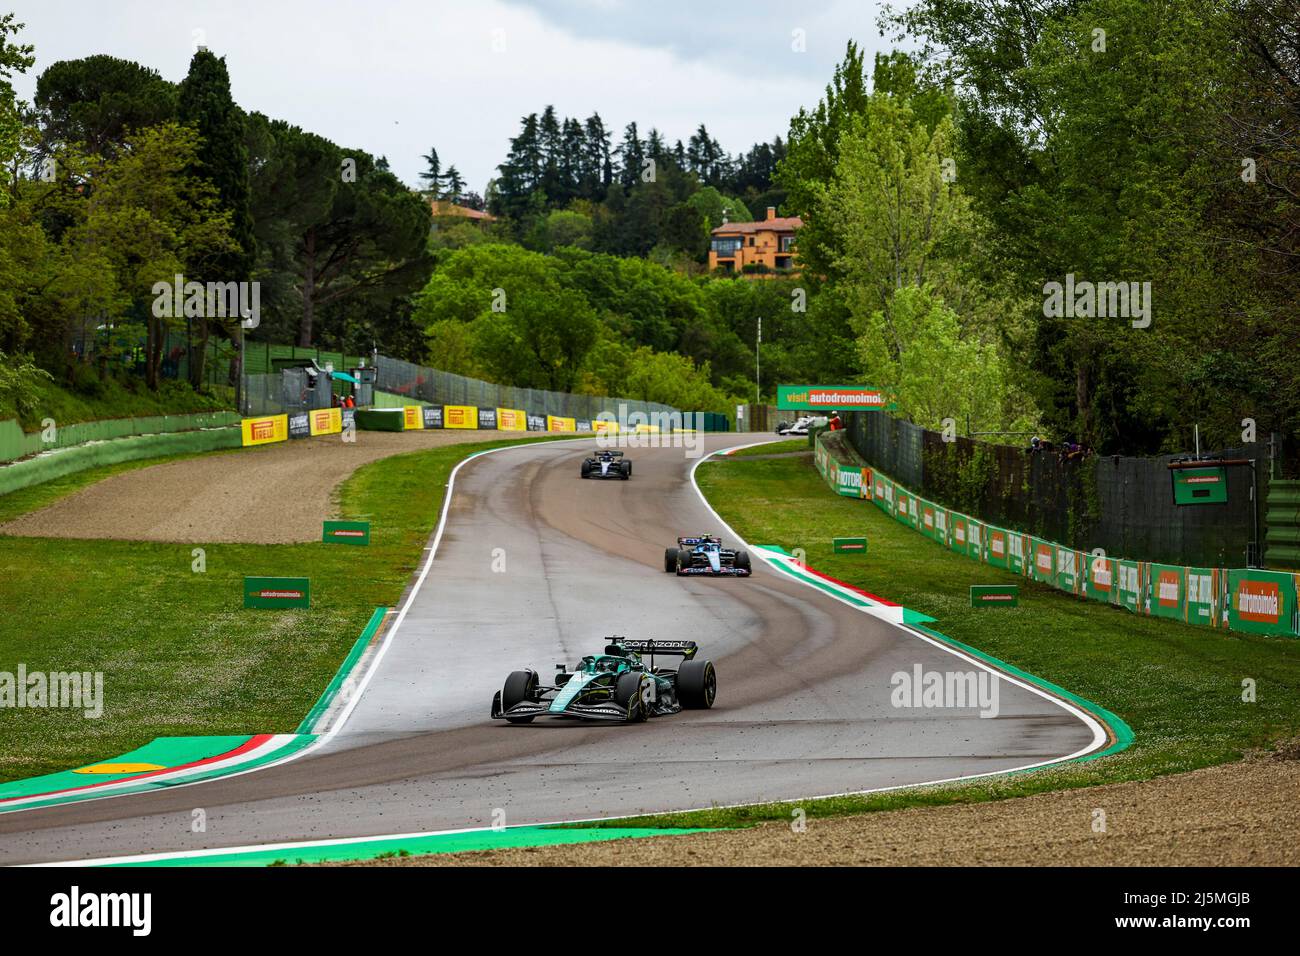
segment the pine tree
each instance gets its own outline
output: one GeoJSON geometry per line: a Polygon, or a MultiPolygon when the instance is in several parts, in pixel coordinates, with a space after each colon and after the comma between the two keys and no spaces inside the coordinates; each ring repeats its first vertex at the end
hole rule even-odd
{"type": "Polygon", "coordinates": [[[431,147],[430,152],[422,157],[427,167],[426,171],[419,174],[420,179],[425,181],[427,190],[433,199],[440,199],[440,190],[443,179],[440,160],[436,148],[431,147]]]}
{"type": "MultiPolygon", "coordinates": [[[[213,257],[208,275],[192,277],[199,281],[243,282],[249,279],[257,255],[253,229],[245,116],[231,96],[229,76],[224,59],[206,50],[199,50],[192,58],[188,74],[181,84],[178,95],[178,119],[196,130],[201,140],[192,174],[212,184],[216,191],[221,207],[232,215],[232,236],[238,245],[238,249],[213,257]]],[[[197,341],[192,341],[189,369],[191,384],[197,388],[203,384],[206,349],[211,330],[207,316],[199,319],[197,341]]],[[[237,318],[230,324],[232,333],[238,322],[237,318]]]]}

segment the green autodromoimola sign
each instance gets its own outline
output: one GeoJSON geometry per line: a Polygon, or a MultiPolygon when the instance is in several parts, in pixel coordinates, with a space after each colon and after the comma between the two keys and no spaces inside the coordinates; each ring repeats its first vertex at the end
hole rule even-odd
{"type": "Polygon", "coordinates": [[[309,607],[310,595],[310,583],[308,578],[266,577],[245,577],[243,588],[244,601],[243,606],[247,608],[277,609],[309,607]]]}
{"type": "Polygon", "coordinates": [[[368,546],[370,539],[370,524],[366,521],[332,521],[326,520],[323,526],[322,541],[326,543],[335,543],[368,546]]]}
{"type": "Polygon", "coordinates": [[[864,537],[838,537],[833,539],[833,547],[834,553],[863,554],[867,553],[867,539],[864,537]]]}
{"type": "Polygon", "coordinates": [[[1018,606],[1018,585],[975,585],[970,587],[970,603],[972,607],[1018,606]]]}

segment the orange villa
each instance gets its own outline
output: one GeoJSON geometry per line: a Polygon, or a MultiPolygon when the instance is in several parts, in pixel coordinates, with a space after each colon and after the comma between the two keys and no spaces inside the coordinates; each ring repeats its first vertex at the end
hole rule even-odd
{"type": "Polygon", "coordinates": [[[793,245],[795,233],[803,224],[800,217],[777,217],[775,207],[768,206],[765,220],[751,222],[725,223],[713,229],[708,263],[710,270],[719,269],[725,272],[746,272],[759,275],[789,274],[797,270],[793,245]]]}

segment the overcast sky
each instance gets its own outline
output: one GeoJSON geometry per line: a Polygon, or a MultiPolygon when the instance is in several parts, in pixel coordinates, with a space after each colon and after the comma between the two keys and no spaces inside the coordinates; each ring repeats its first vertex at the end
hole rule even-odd
{"type": "Polygon", "coordinates": [[[747,0],[737,3],[660,0],[295,0],[0,0],[0,10],[12,9],[26,26],[19,41],[35,45],[36,66],[14,83],[20,97],[31,100],[37,75],[52,62],[102,53],[143,63],[174,82],[183,79],[196,41],[227,59],[235,99],[246,109],[284,119],[347,147],[387,156],[394,171],[413,187],[423,166],[420,156],[436,146],[444,165],[455,164],[472,189],[481,192],[505,156],[521,117],[553,103],[560,114],[585,118],[596,110],[618,134],[629,120],[684,142],[701,121],[730,154],[787,132],[790,117],[801,106],[815,105],[851,37],[871,53],[888,46],[876,29],[879,0],[747,0]],[[800,30],[805,52],[795,52],[800,30]]]}

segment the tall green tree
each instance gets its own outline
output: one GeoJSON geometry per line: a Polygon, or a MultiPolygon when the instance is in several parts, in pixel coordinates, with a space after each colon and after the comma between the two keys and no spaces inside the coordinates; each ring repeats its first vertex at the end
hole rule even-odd
{"type": "MultiPolygon", "coordinates": [[[[222,209],[229,213],[234,247],[209,261],[205,274],[189,277],[200,281],[249,282],[257,254],[253,225],[245,117],[231,96],[229,76],[224,59],[206,50],[199,50],[192,57],[188,74],[180,85],[177,101],[178,120],[196,129],[199,139],[199,147],[190,171],[192,175],[211,185],[222,209]]],[[[197,389],[203,386],[208,343],[212,330],[211,319],[205,314],[199,318],[190,351],[189,370],[191,385],[197,389]]],[[[241,333],[238,319],[224,323],[222,331],[233,340],[241,333]]]]}
{"type": "Polygon", "coordinates": [[[32,46],[15,43],[14,38],[23,25],[16,23],[13,14],[2,14],[0,18],[0,208],[8,202],[11,181],[14,177],[11,166],[18,155],[23,124],[16,95],[11,82],[15,73],[23,73],[33,65],[32,46]]]}

